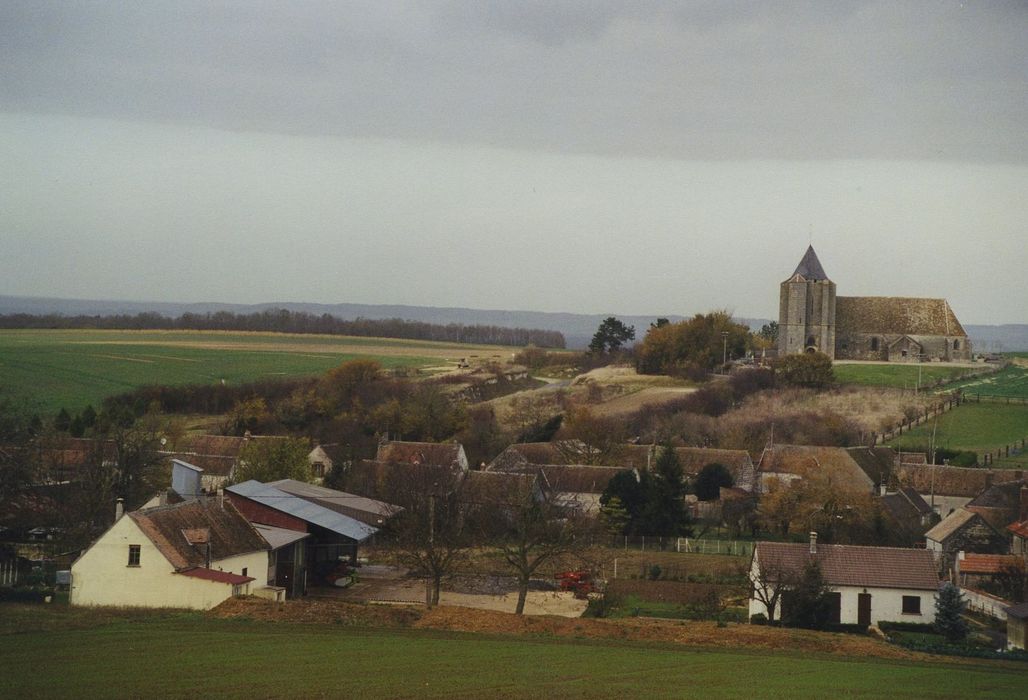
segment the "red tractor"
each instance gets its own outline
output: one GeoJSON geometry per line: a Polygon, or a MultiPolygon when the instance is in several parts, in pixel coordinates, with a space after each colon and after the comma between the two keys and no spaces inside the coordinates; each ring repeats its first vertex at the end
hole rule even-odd
{"type": "Polygon", "coordinates": [[[590,571],[567,571],[556,574],[555,577],[558,580],[561,591],[570,591],[574,593],[574,597],[578,599],[586,599],[593,590],[593,586],[590,571]]]}

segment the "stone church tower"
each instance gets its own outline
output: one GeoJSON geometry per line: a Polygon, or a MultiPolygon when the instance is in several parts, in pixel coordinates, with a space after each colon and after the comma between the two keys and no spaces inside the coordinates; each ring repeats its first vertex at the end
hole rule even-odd
{"type": "Polygon", "coordinates": [[[791,277],[781,284],[778,347],[778,355],[819,351],[835,359],[836,313],[836,286],[826,275],[812,246],[810,246],[791,277]]]}

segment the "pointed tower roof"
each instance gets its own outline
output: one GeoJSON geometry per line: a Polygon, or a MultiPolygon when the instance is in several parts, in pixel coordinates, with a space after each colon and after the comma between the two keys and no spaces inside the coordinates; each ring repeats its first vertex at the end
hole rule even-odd
{"type": "Polygon", "coordinates": [[[793,274],[793,278],[798,275],[806,280],[815,281],[829,280],[811,244],[810,245],[793,274]]]}

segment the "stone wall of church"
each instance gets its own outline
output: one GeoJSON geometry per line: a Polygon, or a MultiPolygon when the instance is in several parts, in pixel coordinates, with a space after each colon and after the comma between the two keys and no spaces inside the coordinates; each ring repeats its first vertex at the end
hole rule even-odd
{"type": "MultiPolygon", "coordinates": [[[[835,355],[837,359],[900,362],[918,360],[917,345],[901,339],[905,336],[897,334],[863,333],[841,328],[836,330],[836,350],[835,355]],[[903,355],[902,350],[907,350],[907,355],[903,355]]],[[[965,336],[918,336],[917,340],[921,348],[920,353],[925,361],[970,361],[972,351],[970,341],[965,336]]]]}
{"type": "Polygon", "coordinates": [[[781,285],[780,295],[779,338],[779,355],[804,352],[811,347],[833,357],[836,348],[835,335],[835,284],[826,280],[824,281],[787,281],[781,285]]]}

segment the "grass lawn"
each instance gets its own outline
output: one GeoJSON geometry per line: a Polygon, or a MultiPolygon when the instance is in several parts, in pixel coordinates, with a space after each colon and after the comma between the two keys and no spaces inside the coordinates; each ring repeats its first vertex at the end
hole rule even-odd
{"type": "Polygon", "coordinates": [[[965,367],[953,367],[935,364],[833,364],[833,370],[838,383],[913,389],[918,386],[918,374],[920,366],[920,387],[933,387],[938,380],[949,381],[973,370],[965,367]]]}
{"type": "Polygon", "coordinates": [[[1023,696],[1028,669],[1011,663],[922,663],[736,650],[707,651],[664,645],[610,641],[561,640],[542,637],[504,637],[423,631],[373,630],[339,626],[216,620],[196,614],[164,614],[84,628],[10,633],[0,636],[0,697],[20,698],[43,697],[359,697],[363,698],[482,697],[498,698],[637,697],[685,696],[715,698],[766,697],[1018,698],[1023,696]]]}
{"type": "Polygon", "coordinates": [[[1028,367],[1010,365],[993,374],[964,381],[959,381],[947,386],[946,389],[957,388],[962,388],[967,395],[977,394],[1004,397],[1028,399],[1028,367]]]}
{"type": "Polygon", "coordinates": [[[37,410],[54,413],[63,406],[74,412],[90,404],[97,406],[105,397],[148,384],[242,383],[260,379],[293,377],[322,373],[346,360],[362,357],[379,360],[385,367],[426,367],[471,354],[509,353],[509,348],[338,336],[186,331],[0,330],[0,388],[10,395],[29,399],[37,410]]]}
{"type": "MultiPolygon", "coordinates": [[[[936,444],[941,447],[980,452],[996,449],[1028,437],[1028,406],[981,401],[981,403],[965,403],[939,416],[936,433],[936,444]]],[[[933,428],[932,420],[890,442],[890,446],[906,448],[923,447],[928,445],[933,428]]]]}

